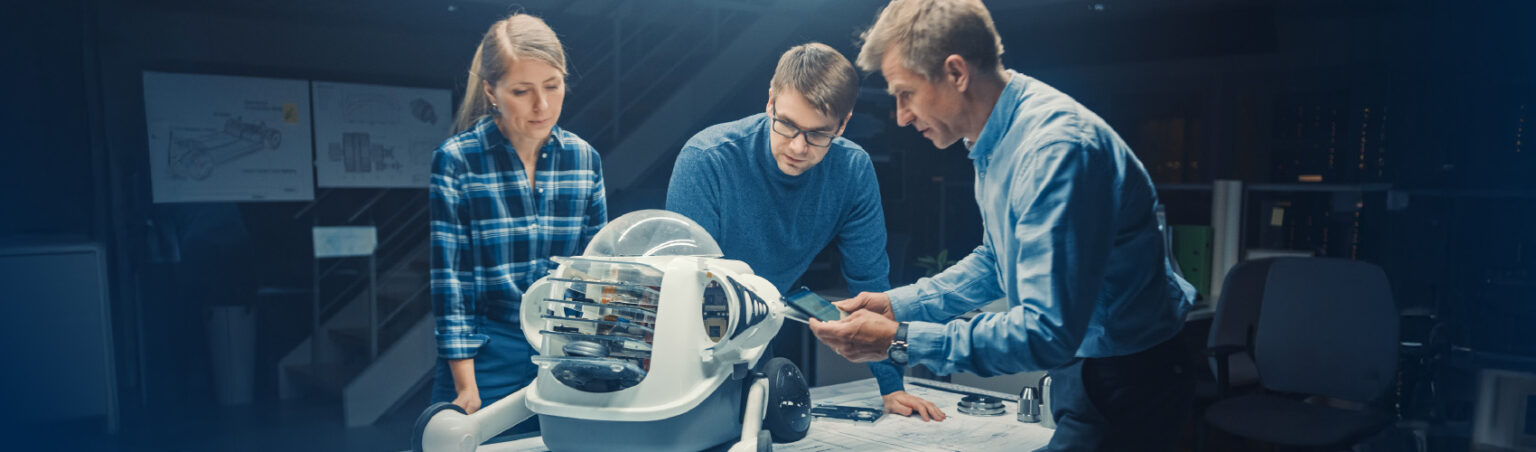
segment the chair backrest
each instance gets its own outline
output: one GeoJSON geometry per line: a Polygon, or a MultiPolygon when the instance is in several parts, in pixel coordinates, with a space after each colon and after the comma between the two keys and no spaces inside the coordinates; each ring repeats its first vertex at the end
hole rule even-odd
{"type": "MultiPolygon", "coordinates": [[[[1256,329],[1263,297],[1272,259],[1261,259],[1242,262],[1230,270],[1225,277],[1208,338],[1208,348],[1226,345],[1245,346],[1251,345],[1249,334],[1256,329]]],[[[1229,381],[1232,386],[1242,386],[1258,383],[1259,374],[1251,355],[1244,351],[1229,356],[1229,381]]],[[[1209,363],[1214,375],[1216,367],[1215,357],[1209,363]]]]}
{"type": "Polygon", "coordinates": [[[1255,340],[1255,356],[1263,387],[1274,391],[1320,395],[1365,403],[1381,396],[1394,380],[1397,361],[1398,329],[1397,313],[1386,276],[1380,267],[1369,263],[1333,258],[1279,258],[1271,264],[1255,340]]]}

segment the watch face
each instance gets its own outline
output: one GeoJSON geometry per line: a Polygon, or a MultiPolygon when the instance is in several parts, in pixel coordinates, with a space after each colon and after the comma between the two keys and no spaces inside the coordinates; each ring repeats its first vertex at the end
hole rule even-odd
{"type": "Polygon", "coordinates": [[[908,356],[906,348],[893,345],[888,349],[888,358],[892,361],[899,364],[906,364],[908,360],[908,356]]]}

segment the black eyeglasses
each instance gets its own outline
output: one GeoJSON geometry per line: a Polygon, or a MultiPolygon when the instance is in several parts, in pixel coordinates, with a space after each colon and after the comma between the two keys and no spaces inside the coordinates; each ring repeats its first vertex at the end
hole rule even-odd
{"type": "Polygon", "coordinates": [[[823,132],[809,131],[803,130],[787,122],[777,118],[776,107],[772,107],[772,128],[773,132],[781,136],[792,140],[803,134],[808,145],[819,147],[825,147],[829,146],[836,135],[823,132]]]}

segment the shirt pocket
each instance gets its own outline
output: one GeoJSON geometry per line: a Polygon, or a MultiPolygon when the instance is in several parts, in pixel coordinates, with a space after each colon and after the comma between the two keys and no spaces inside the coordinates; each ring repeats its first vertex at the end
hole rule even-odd
{"type": "Polygon", "coordinates": [[[550,200],[549,209],[548,213],[556,222],[573,221],[579,225],[583,222],[584,217],[589,198],[586,194],[570,193],[556,193],[550,200]]]}

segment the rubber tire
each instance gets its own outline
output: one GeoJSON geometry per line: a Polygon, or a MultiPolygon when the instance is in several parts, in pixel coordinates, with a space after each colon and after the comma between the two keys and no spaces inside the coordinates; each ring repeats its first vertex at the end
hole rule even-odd
{"type": "Polygon", "coordinates": [[[804,438],[808,434],[812,418],[809,413],[811,407],[809,387],[801,371],[789,359],[777,357],[770,360],[763,368],[763,374],[768,380],[769,391],[763,424],[770,434],[774,443],[790,443],[804,438]]]}
{"type": "Polygon", "coordinates": [[[467,414],[464,409],[450,402],[440,402],[430,406],[419,415],[412,432],[412,447],[414,452],[425,452],[423,448],[423,437],[424,431],[431,419],[439,412],[449,410],[457,411],[461,414],[467,414]]]}

